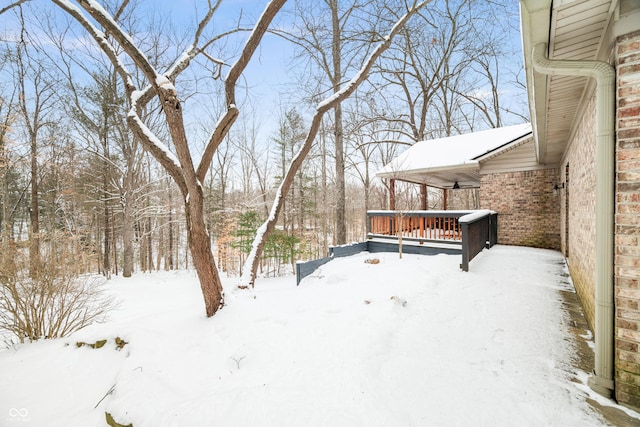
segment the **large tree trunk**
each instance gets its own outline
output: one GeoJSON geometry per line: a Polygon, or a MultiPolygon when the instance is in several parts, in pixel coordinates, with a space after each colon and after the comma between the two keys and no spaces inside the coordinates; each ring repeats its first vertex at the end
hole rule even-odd
{"type": "Polygon", "coordinates": [[[186,69],[193,58],[205,50],[200,45],[200,37],[220,4],[210,2],[208,12],[198,26],[193,42],[167,74],[160,74],[142,52],[116,23],[116,19],[108,16],[92,2],[79,2],[91,17],[90,19],[66,1],[52,0],[85,27],[97,42],[121,75],[133,110],[127,114],[127,121],[144,145],[162,165],[179,187],[185,202],[189,248],[200,282],[205,302],[207,316],[211,316],[223,305],[221,280],[218,275],[204,218],[203,183],[215,152],[238,116],[235,97],[235,86],[261,41],[272,20],[287,0],[273,0],[268,3],[246,42],[239,58],[230,68],[224,82],[227,111],[218,122],[207,143],[196,172],[185,132],[181,105],[175,88],[172,83],[182,70],[186,69]],[[140,110],[151,98],[154,91],[159,97],[177,157],[170,154],[164,145],[140,119],[140,110]],[[138,71],[143,72],[151,84],[149,90],[138,91],[124,61],[119,58],[117,51],[106,37],[105,32],[118,43],[126,55],[132,59],[138,71]],[[97,21],[106,31],[97,31],[90,20],[97,21]]]}
{"type": "Polygon", "coordinates": [[[213,316],[220,307],[224,306],[222,284],[219,276],[211,246],[211,241],[204,215],[204,193],[201,181],[197,178],[191,157],[184,127],[181,104],[175,95],[175,88],[165,86],[159,88],[159,94],[163,104],[165,115],[178,157],[183,166],[184,180],[183,194],[184,198],[188,242],[194,267],[198,276],[205,304],[205,309],[207,317],[213,316]]]}
{"type": "Polygon", "coordinates": [[[198,276],[205,304],[205,309],[207,317],[213,316],[220,307],[224,305],[222,285],[215,262],[214,256],[211,247],[211,242],[209,234],[207,230],[203,214],[203,200],[201,191],[196,190],[195,194],[191,192],[189,198],[185,200],[185,210],[187,226],[187,236],[192,259],[198,276]]]}
{"type": "Polygon", "coordinates": [[[124,277],[131,277],[134,269],[134,232],[133,228],[134,214],[134,180],[135,173],[134,156],[135,150],[131,149],[128,154],[127,165],[127,169],[124,177],[123,194],[121,194],[121,204],[123,212],[123,228],[122,232],[123,238],[123,261],[122,268],[124,277]]]}

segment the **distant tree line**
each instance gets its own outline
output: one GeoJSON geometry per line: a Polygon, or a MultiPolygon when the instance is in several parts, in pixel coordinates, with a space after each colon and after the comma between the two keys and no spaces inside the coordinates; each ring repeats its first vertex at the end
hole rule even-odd
{"type": "MultiPolygon", "coordinates": [[[[53,253],[73,260],[76,271],[131,276],[134,272],[216,265],[224,273],[236,275],[253,266],[245,265],[261,225],[269,220],[275,202],[279,212],[268,232],[257,264],[261,274],[288,274],[297,260],[325,256],[329,246],[364,239],[366,210],[387,208],[387,183],[373,180],[375,171],[416,141],[524,121],[524,93],[517,56],[517,8],[507,1],[437,0],[418,7],[386,46],[387,35],[412,5],[401,0],[304,0],[271,2],[259,18],[238,12],[238,20],[221,30],[208,28],[221,2],[214,2],[198,17],[200,26],[179,30],[171,18],[127,0],[102,2],[113,20],[103,20],[87,5],[85,21],[56,0],[49,3],[20,1],[0,11],[0,20],[12,23],[0,37],[0,245],[29,252],[31,272],[37,272],[53,253]],[[264,24],[263,33],[286,41],[291,50],[290,81],[274,104],[263,105],[251,96],[251,84],[239,78],[261,40],[254,30],[264,24]],[[381,50],[355,91],[348,90],[377,48],[381,50]],[[346,96],[316,118],[317,111],[347,90],[346,96]],[[270,108],[270,132],[258,112],[270,108]],[[289,169],[301,150],[306,151],[295,170],[289,169]],[[291,174],[286,192],[278,193],[280,183],[291,174]],[[125,34],[136,46],[127,45],[125,34]]],[[[407,207],[416,199],[413,188],[406,190],[407,207]]],[[[434,190],[429,206],[438,207],[440,194],[434,190]]],[[[473,206],[475,195],[463,196],[473,206]]]]}

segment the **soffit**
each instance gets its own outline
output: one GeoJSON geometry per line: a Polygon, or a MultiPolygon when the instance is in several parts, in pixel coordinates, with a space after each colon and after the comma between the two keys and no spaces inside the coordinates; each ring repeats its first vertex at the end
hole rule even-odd
{"type": "Polygon", "coordinates": [[[432,170],[427,173],[410,173],[403,175],[400,180],[420,184],[426,184],[431,187],[446,189],[452,189],[456,182],[460,188],[480,188],[480,181],[479,164],[472,167],[449,168],[445,168],[438,170],[432,170]]]}
{"type": "MultiPolygon", "coordinates": [[[[598,53],[603,42],[612,12],[611,0],[577,0],[573,1],[554,2],[549,31],[549,58],[568,60],[598,60],[598,53]]],[[[545,139],[545,152],[541,164],[556,165],[561,161],[573,129],[579,108],[583,101],[589,80],[585,77],[559,76],[547,76],[546,99],[546,107],[543,112],[540,105],[536,105],[537,115],[544,114],[546,125],[545,129],[538,128],[538,135],[545,139]]]]}

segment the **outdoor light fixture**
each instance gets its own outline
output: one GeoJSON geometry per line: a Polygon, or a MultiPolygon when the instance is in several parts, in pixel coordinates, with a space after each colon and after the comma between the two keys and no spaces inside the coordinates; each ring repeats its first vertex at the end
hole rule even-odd
{"type": "Polygon", "coordinates": [[[453,186],[452,189],[460,189],[460,185],[459,185],[458,181],[456,181],[453,186]]]}
{"type": "Polygon", "coordinates": [[[554,186],[554,195],[557,195],[559,190],[565,188],[565,183],[563,182],[559,184],[556,183],[554,186]]]}

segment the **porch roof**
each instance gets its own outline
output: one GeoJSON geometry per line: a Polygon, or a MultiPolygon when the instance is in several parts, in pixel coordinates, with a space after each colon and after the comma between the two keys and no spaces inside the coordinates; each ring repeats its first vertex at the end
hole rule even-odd
{"type": "Polygon", "coordinates": [[[498,152],[513,144],[531,136],[533,130],[528,122],[523,124],[492,129],[450,137],[417,142],[412,146],[376,173],[378,178],[389,178],[428,185],[433,187],[444,188],[452,188],[457,182],[460,188],[478,188],[480,184],[480,161],[492,153],[498,152]]]}

